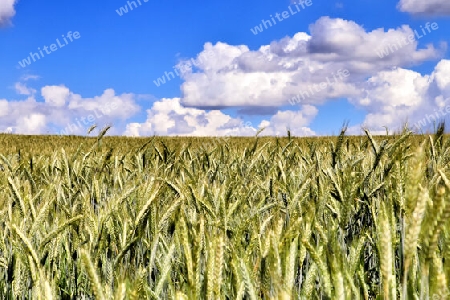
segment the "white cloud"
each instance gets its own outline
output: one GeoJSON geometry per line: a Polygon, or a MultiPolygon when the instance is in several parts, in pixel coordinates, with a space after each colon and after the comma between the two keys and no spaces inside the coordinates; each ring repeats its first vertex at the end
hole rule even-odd
{"type": "MultiPolygon", "coordinates": [[[[43,134],[48,133],[55,134],[59,133],[68,134],[85,134],[87,129],[96,122],[100,127],[109,124],[116,124],[124,121],[138,112],[140,108],[135,102],[135,96],[132,94],[115,95],[114,89],[106,89],[102,95],[91,98],[84,98],[80,95],[74,93],[64,86],[45,86],[41,88],[41,94],[44,99],[44,102],[37,101],[35,97],[36,90],[28,87],[23,82],[18,82],[15,86],[17,94],[29,96],[26,100],[14,100],[0,99],[0,132],[7,131],[22,134],[43,134]]],[[[116,130],[113,126],[112,134],[116,130]]]]}
{"type": "Polygon", "coordinates": [[[252,135],[256,133],[256,129],[247,126],[239,120],[225,114],[218,110],[213,110],[209,111],[192,108],[183,107],[180,103],[180,98],[175,98],[171,99],[165,98],[155,102],[151,108],[147,110],[147,120],[143,123],[129,123],[124,134],[132,136],[151,135],[167,135],[172,136],[176,135],[183,136],[187,135],[194,136],[214,136],[237,135],[252,135]]]}
{"type": "Polygon", "coordinates": [[[15,15],[15,12],[14,5],[19,1],[15,0],[1,0],[0,3],[0,25],[4,25],[9,23],[11,18],[15,15]]]}
{"type": "Polygon", "coordinates": [[[18,94],[23,95],[34,95],[36,92],[36,90],[32,88],[27,87],[24,83],[18,82],[15,85],[15,89],[18,94]]]}
{"type": "Polygon", "coordinates": [[[358,96],[355,85],[378,72],[389,69],[393,66],[403,67],[421,63],[426,60],[436,59],[441,57],[447,45],[441,45],[440,50],[429,44],[424,48],[419,48],[417,39],[384,57],[379,56],[377,50],[381,46],[388,46],[403,40],[414,34],[414,30],[407,25],[386,31],[382,28],[368,32],[361,26],[351,21],[322,17],[309,27],[311,35],[301,32],[264,46],[253,52],[246,46],[232,46],[220,42],[214,45],[207,42],[195,61],[196,67],[181,74],[185,82],[181,85],[182,95],[181,103],[186,106],[197,107],[252,106],[279,106],[288,104],[290,98],[305,92],[311,87],[329,80],[334,83],[323,89],[301,98],[300,104],[321,104],[333,98],[350,97],[358,96]],[[346,78],[334,78],[339,70],[347,70],[350,75],[346,78]]]}
{"type": "Polygon", "coordinates": [[[180,103],[180,98],[174,98],[172,99],[162,99],[154,104],[147,112],[148,116],[144,123],[132,123],[128,124],[124,134],[130,136],[156,135],[183,136],[251,136],[255,135],[258,129],[263,127],[267,127],[262,133],[262,135],[286,135],[287,129],[291,129],[292,135],[315,135],[314,131],[307,127],[318,112],[315,107],[308,105],[303,106],[302,110],[298,111],[280,111],[270,119],[270,121],[265,120],[260,123],[258,127],[253,126],[249,123],[225,114],[218,110],[213,110],[209,111],[193,108],[183,107],[180,103]]]}
{"type": "Polygon", "coordinates": [[[304,105],[301,110],[297,111],[279,111],[275,115],[271,117],[270,121],[264,120],[260,123],[259,128],[266,127],[266,128],[262,133],[262,135],[286,135],[288,129],[290,130],[292,135],[299,136],[309,136],[316,135],[316,133],[308,127],[307,127],[318,113],[318,111],[316,107],[309,105],[304,105]]]}
{"type": "Polygon", "coordinates": [[[30,74],[25,74],[27,75],[23,75],[21,78],[21,80],[25,81],[32,80],[36,80],[40,78],[39,76],[30,74]]]}
{"type": "Polygon", "coordinates": [[[430,79],[431,81],[435,81],[437,86],[440,90],[444,92],[448,95],[450,95],[450,60],[441,60],[437,65],[430,79]]]}
{"type": "Polygon", "coordinates": [[[432,125],[432,121],[437,121],[447,115],[447,113],[436,113],[440,110],[450,105],[450,60],[441,60],[430,75],[422,75],[415,71],[399,68],[394,70],[381,72],[367,80],[361,91],[365,93],[365,97],[351,98],[350,102],[367,112],[363,125],[374,131],[383,131],[383,125],[393,130],[400,130],[407,121],[410,126],[415,128],[415,124],[428,116],[426,127],[432,125]],[[431,118],[432,114],[437,118],[431,118]]]}
{"type": "Polygon", "coordinates": [[[446,0],[429,0],[425,1],[421,0],[400,0],[397,6],[398,9],[403,12],[407,12],[412,14],[423,15],[450,15],[450,1],[446,0]]]}
{"type": "Polygon", "coordinates": [[[139,129],[143,126],[139,123],[129,123],[128,125],[127,123],[126,129],[124,133],[124,135],[129,136],[136,137],[140,136],[140,131],[139,129]]]}
{"type": "Polygon", "coordinates": [[[101,96],[97,96],[93,98],[83,98],[79,95],[74,94],[70,97],[68,107],[70,109],[75,110],[79,109],[84,110],[92,110],[90,111],[98,110],[103,114],[110,117],[116,118],[125,119],[129,117],[138,112],[139,108],[135,103],[135,94],[129,94],[115,95],[114,89],[107,89],[101,96]]]}
{"type": "Polygon", "coordinates": [[[7,115],[9,112],[8,101],[4,99],[0,99],[0,117],[7,115]]]}
{"type": "Polygon", "coordinates": [[[47,121],[46,120],[46,116],[42,114],[34,113],[30,113],[30,114],[20,117],[17,121],[16,129],[18,133],[37,134],[43,133],[44,129],[45,131],[47,121]]]}
{"type": "Polygon", "coordinates": [[[44,98],[46,103],[52,106],[56,106],[61,107],[65,105],[70,95],[70,92],[68,88],[64,86],[46,86],[41,89],[41,93],[44,98]]]}

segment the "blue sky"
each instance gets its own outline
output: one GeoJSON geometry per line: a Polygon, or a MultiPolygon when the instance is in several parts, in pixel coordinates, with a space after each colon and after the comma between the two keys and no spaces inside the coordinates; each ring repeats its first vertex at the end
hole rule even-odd
{"type": "Polygon", "coordinates": [[[396,130],[407,121],[419,131],[425,131],[435,120],[447,118],[450,95],[450,64],[447,45],[450,34],[450,3],[446,0],[419,1],[415,0],[402,0],[397,3],[385,0],[341,1],[303,1],[295,4],[288,1],[175,1],[169,2],[137,0],[133,1],[112,0],[104,3],[83,0],[38,2],[5,0],[0,5],[0,131],[31,134],[84,134],[91,125],[113,124],[112,133],[134,136],[161,135],[253,135],[258,128],[266,127],[264,134],[285,135],[287,127],[296,135],[320,135],[337,133],[344,120],[350,121],[350,133],[359,134],[363,126],[377,132],[384,132],[383,125],[396,130]],[[54,48],[35,61],[29,55],[53,44],[54,48]],[[344,70],[350,74],[333,82],[332,77],[344,70]],[[321,88],[315,86],[328,79],[330,83],[321,88]],[[170,81],[163,75],[167,72],[175,75],[170,81]],[[254,35],[256,25],[263,30],[254,35]],[[380,49],[386,50],[382,58],[378,53],[380,49]],[[412,33],[415,39],[405,43],[412,33]],[[173,66],[182,74],[177,77],[173,66]],[[261,24],[265,19],[267,29],[261,24]]]}

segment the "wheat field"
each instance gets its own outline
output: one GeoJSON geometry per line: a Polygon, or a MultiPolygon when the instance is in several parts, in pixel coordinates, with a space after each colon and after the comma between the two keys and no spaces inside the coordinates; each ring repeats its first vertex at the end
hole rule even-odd
{"type": "Polygon", "coordinates": [[[432,135],[413,135],[409,130],[390,136],[372,136],[368,130],[365,136],[345,136],[345,125],[339,136],[318,138],[272,137],[231,138],[227,139],[174,137],[125,138],[104,136],[108,127],[95,138],[69,136],[65,137],[0,135],[0,299],[448,299],[450,272],[450,142],[442,123],[432,135]]]}

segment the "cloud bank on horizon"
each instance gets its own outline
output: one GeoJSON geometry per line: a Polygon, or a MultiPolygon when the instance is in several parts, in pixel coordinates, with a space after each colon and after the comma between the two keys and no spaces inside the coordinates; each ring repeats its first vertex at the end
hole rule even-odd
{"type": "MultiPolygon", "coordinates": [[[[178,58],[177,68],[171,68],[170,57],[166,65],[166,76],[178,74],[179,85],[152,86],[150,79],[146,84],[134,85],[136,92],[123,92],[123,86],[116,88],[108,83],[98,84],[102,91],[85,88],[83,73],[75,73],[76,78],[45,80],[39,71],[42,65],[42,73],[51,72],[53,57],[17,72],[18,78],[8,85],[8,96],[3,96],[0,89],[0,131],[24,134],[84,134],[92,124],[114,124],[111,134],[133,136],[164,135],[197,136],[253,135],[261,128],[265,128],[262,135],[285,135],[288,128],[294,136],[321,135],[324,129],[317,130],[315,123],[330,104],[343,99],[360,113],[361,122],[351,124],[349,133],[361,134],[361,127],[366,127],[377,133],[385,133],[384,127],[399,129],[407,122],[419,131],[427,129],[441,117],[445,117],[444,110],[448,106],[450,111],[450,60],[447,56],[447,41],[441,37],[448,31],[448,21],[441,18],[450,16],[450,2],[439,0],[424,2],[413,0],[400,0],[396,6],[397,12],[437,18],[421,19],[412,25],[401,23],[389,27],[372,25],[370,30],[356,21],[339,17],[319,16],[303,30],[285,34],[275,26],[271,29],[281,31],[264,43],[234,43],[226,39],[203,42],[203,49],[190,58],[178,58]],[[154,95],[159,93],[176,94],[171,97],[154,95]],[[77,92],[71,90],[71,84],[76,87],[77,92]]],[[[90,52],[76,47],[89,47],[95,40],[89,37],[89,31],[84,30],[82,40],[67,50],[61,49],[54,57],[76,56],[79,51],[84,53],[77,66],[89,71],[90,52]]],[[[6,0],[0,3],[0,25],[9,24],[15,15],[15,0],[6,0]]],[[[9,56],[19,59],[39,50],[38,45],[46,43],[38,39],[35,47],[23,49],[17,39],[13,46],[14,50],[23,50],[20,54],[9,56]]],[[[119,68],[113,72],[119,81],[129,82],[129,68],[121,73],[119,68]]],[[[136,13],[124,16],[115,22],[145,13],[145,8],[136,9],[136,13]]],[[[133,48],[126,50],[121,60],[131,59],[133,48]]],[[[343,110],[338,112],[343,121],[351,117],[343,110]]],[[[6,62],[1,60],[0,81],[5,68],[6,62]]],[[[7,28],[0,32],[0,36],[15,29],[7,28]]],[[[267,29],[260,38],[272,34],[267,29]]],[[[345,9],[345,5],[340,4],[338,9],[345,9]]],[[[292,24],[295,19],[302,16],[292,16],[292,24]]],[[[260,13],[263,18],[269,14],[260,13]]]]}

